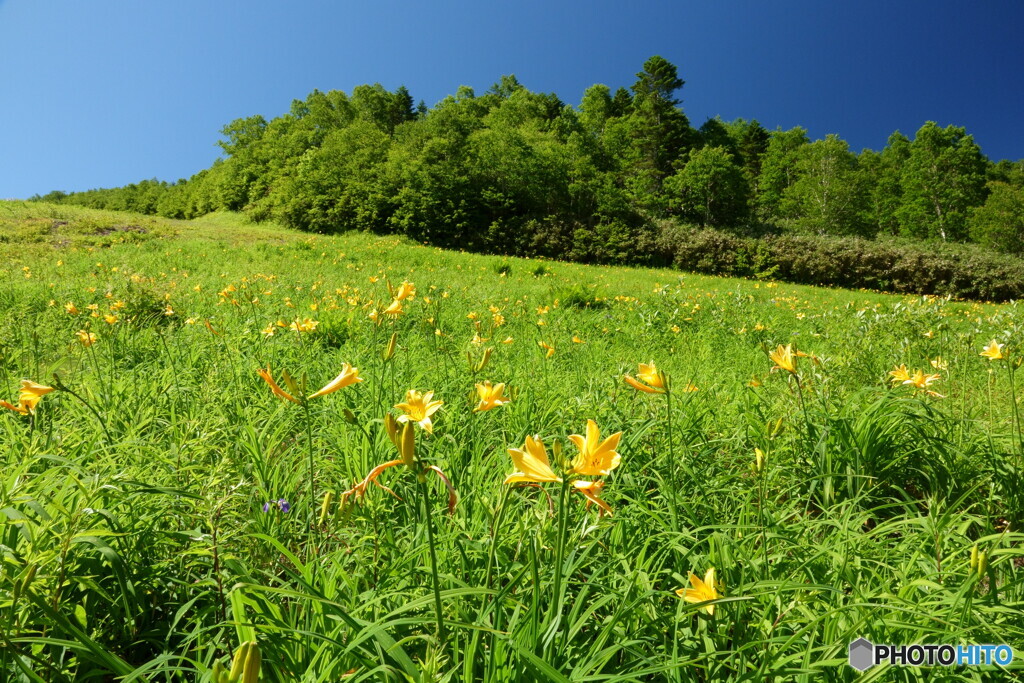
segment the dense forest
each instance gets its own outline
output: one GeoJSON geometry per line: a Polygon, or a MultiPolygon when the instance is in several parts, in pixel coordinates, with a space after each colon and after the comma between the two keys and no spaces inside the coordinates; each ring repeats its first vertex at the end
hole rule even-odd
{"type": "Polygon", "coordinates": [[[838,135],[812,141],[804,128],[768,131],[756,120],[708,120],[694,129],[680,105],[682,82],[674,65],[657,55],[646,61],[631,88],[589,87],[575,108],[554,94],[532,92],[508,75],[480,96],[466,86],[429,109],[403,86],[391,93],[379,84],[357,86],[351,93],[314,91],[304,100],[295,100],[288,113],[268,121],[261,115],[235,120],[222,129],[223,157],[189,179],[171,183],[150,180],[120,188],[73,193],[53,192],[39,199],[187,219],[221,209],[243,211],[256,221],[272,219],[302,230],[328,232],[356,229],[401,234],[429,244],[516,255],[558,257],[587,262],[650,263],[667,260],[696,233],[712,230],[731,240],[784,235],[896,240],[900,245],[974,242],[988,249],[1019,255],[1024,249],[1024,161],[989,161],[964,128],[927,122],[911,138],[894,131],[883,150],[854,152],[838,135]]]}

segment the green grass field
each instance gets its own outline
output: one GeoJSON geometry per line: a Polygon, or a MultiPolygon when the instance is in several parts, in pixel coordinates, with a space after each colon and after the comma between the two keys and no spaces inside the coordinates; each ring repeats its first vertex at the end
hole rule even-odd
{"type": "Polygon", "coordinates": [[[0,400],[0,512],[0,681],[363,681],[614,681],[1007,680],[1021,675],[1024,641],[1024,449],[1016,400],[1022,314],[1017,308],[694,276],[681,272],[588,266],[447,252],[388,237],[307,235],[221,213],[188,223],[38,203],[0,202],[0,400]],[[847,646],[859,636],[876,643],[1009,643],[1018,653],[1010,671],[992,666],[924,670],[879,665],[860,675],[847,666],[847,646]],[[418,415],[394,427],[409,390],[431,391],[442,404],[425,430],[418,415]],[[539,435],[553,472],[527,460],[523,478],[558,480],[504,484],[530,435],[539,435]],[[623,379],[653,360],[669,391],[640,392],[623,379]],[[482,382],[504,383],[508,403],[476,412],[482,382]],[[304,400],[338,375],[347,362],[363,381],[304,400]],[[583,442],[591,419],[620,458],[583,442]],[[792,373],[768,357],[781,345],[799,352],[792,373]],[[33,380],[56,391],[19,397],[20,380],[33,380]],[[293,401],[280,398],[256,371],[263,367],[293,401]],[[993,339],[1003,345],[1000,360],[979,355],[993,339]],[[402,282],[413,284],[416,294],[394,303],[402,282]],[[234,674],[231,657],[250,640],[234,674]],[[711,567],[716,589],[699,588],[711,567]],[[889,374],[905,364],[909,383],[889,374]],[[611,509],[587,504],[583,489],[611,509]]]}

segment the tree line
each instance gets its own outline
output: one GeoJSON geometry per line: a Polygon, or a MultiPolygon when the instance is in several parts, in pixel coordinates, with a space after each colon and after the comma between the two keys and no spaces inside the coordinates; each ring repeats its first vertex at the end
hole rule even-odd
{"type": "Polygon", "coordinates": [[[1014,255],[1024,252],[1024,160],[991,162],[964,128],[927,122],[911,138],[895,131],[882,151],[854,151],[836,134],[812,142],[804,128],[768,131],[758,121],[710,119],[694,129],[679,104],[683,84],[674,65],[657,55],[647,60],[630,89],[595,85],[586,90],[578,107],[564,103],[556,94],[531,92],[513,76],[504,76],[481,96],[465,86],[431,108],[415,103],[405,86],[389,92],[379,84],[357,86],[351,93],[314,91],[304,100],[295,100],[287,114],[268,120],[259,115],[235,120],[222,129],[222,158],[189,179],[171,183],[149,180],[119,188],[74,193],[52,192],[38,199],[187,219],[218,210],[242,211],[257,221],[272,219],[305,231],[332,232],[354,229],[401,234],[434,245],[528,256],[549,256],[589,262],[650,263],[652,246],[681,224],[721,230],[742,237],[784,233],[871,238],[888,236],[948,242],[973,242],[1014,255]]]}

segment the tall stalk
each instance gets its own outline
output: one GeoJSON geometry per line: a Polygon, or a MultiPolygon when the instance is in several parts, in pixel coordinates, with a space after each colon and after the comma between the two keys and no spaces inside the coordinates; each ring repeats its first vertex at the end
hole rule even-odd
{"type": "Polygon", "coordinates": [[[437,635],[439,649],[443,649],[446,638],[442,609],[434,534],[431,506],[426,480],[426,473],[421,470],[417,475],[417,481],[422,495],[424,515],[426,523],[432,577],[437,635]]]}

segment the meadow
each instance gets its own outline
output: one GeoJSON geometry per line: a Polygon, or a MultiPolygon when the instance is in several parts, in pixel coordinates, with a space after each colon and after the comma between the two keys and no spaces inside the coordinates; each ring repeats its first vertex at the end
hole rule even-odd
{"type": "Polygon", "coordinates": [[[220,212],[188,222],[41,203],[0,202],[0,649],[0,681],[618,681],[1007,680],[1020,676],[1024,627],[1024,456],[1016,376],[1022,356],[1020,307],[700,276],[671,270],[636,269],[465,254],[367,234],[310,235],[220,212]],[[875,667],[861,674],[847,666],[847,646],[860,636],[876,643],[1009,643],[1018,651],[1012,667],[875,667]]]}

